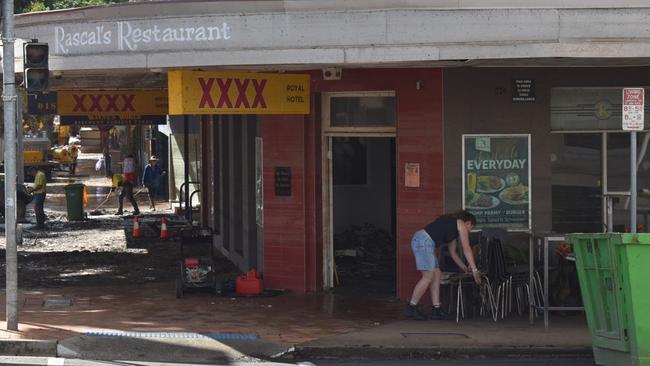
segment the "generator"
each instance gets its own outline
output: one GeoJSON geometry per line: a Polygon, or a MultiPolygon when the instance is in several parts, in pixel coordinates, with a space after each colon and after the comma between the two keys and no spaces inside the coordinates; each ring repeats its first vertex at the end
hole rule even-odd
{"type": "Polygon", "coordinates": [[[214,257],[213,239],[212,230],[205,228],[188,228],[180,231],[180,238],[179,276],[176,281],[176,297],[181,299],[188,290],[199,289],[203,289],[218,294],[222,287],[217,285],[214,257]]]}

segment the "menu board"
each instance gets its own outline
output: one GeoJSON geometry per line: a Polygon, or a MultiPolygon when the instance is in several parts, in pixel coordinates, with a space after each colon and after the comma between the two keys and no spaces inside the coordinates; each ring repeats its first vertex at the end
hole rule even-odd
{"type": "Polygon", "coordinates": [[[463,135],[463,207],[474,215],[477,220],[477,228],[497,227],[513,230],[529,230],[531,205],[530,194],[530,135],[463,135]]]}

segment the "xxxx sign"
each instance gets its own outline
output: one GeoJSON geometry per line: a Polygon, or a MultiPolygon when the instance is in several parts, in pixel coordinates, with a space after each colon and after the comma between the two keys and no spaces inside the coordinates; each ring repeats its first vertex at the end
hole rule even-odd
{"type": "Polygon", "coordinates": [[[109,124],[113,125],[124,124],[165,124],[168,111],[167,91],[163,90],[103,90],[101,91],[59,91],[57,101],[57,111],[61,118],[62,124],[93,125],[109,124]]]}
{"type": "Polygon", "coordinates": [[[168,111],[168,105],[167,94],[165,90],[105,90],[101,91],[58,91],[57,110],[60,115],[124,116],[126,117],[136,115],[166,115],[168,111]]]}
{"type": "Polygon", "coordinates": [[[309,114],[309,75],[226,72],[212,72],[170,71],[168,75],[169,105],[170,115],[195,114],[309,114]]]}

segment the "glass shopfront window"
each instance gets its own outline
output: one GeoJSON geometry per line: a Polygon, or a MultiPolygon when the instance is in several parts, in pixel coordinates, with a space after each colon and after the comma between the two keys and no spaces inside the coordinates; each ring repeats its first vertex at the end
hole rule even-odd
{"type": "MultiPolygon", "coordinates": [[[[615,232],[629,232],[629,199],[630,179],[630,137],[628,133],[600,132],[602,133],[572,133],[552,135],[554,149],[551,155],[552,175],[552,230],[558,232],[599,232],[608,230],[607,218],[602,214],[606,209],[607,202],[603,197],[603,190],[610,193],[612,213],[611,230],[615,232]]],[[[638,231],[647,233],[650,220],[650,159],[647,149],[650,142],[650,133],[640,133],[637,150],[638,170],[638,231]]]]}
{"type": "MultiPolygon", "coordinates": [[[[623,232],[629,230],[630,152],[630,134],[622,131],[622,87],[560,87],[551,89],[551,130],[557,134],[551,135],[554,146],[551,156],[553,208],[552,229],[558,232],[593,232],[608,231],[623,232]],[[611,206],[611,214],[606,208],[611,206]]],[[[638,139],[637,153],[638,169],[638,215],[639,231],[647,231],[650,219],[650,172],[650,161],[646,153],[650,138],[650,133],[640,132],[638,139]]],[[[650,101],[646,92],[645,112],[647,121],[650,117],[650,101]]]]}
{"type": "Polygon", "coordinates": [[[551,157],[552,177],[552,231],[557,232],[602,232],[601,181],[601,164],[602,138],[600,133],[592,133],[590,134],[557,134],[551,136],[554,147],[551,157]]]}
{"type": "Polygon", "coordinates": [[[330,100],[330,122],[332,127],[393,127],[396,125],[395,96],[332,96],[330,100]]]}

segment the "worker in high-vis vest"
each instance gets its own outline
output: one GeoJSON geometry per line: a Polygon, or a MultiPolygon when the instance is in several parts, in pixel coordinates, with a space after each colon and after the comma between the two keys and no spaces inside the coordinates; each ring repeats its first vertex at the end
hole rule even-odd
{"type": "Polygon", "coordinates": [[[44,205],[46,194],[46,190],[47,180],[46,175],[44,171],[40,169],[36,169],[35,167],[29,167],[29,174],[35,174],[34,185],[29,191],[32,193],[33,197],[34,207],[36,218],[36,229],[42,230],[45,229],[45,220],[44,205]]]}
{"type": "Polygon", "coordinates": [[[112,178],[112,190],[115,190],[119,187],[121,187],[121,191],[119,197],[119,206],[116,215],[123,215],[123,202],[125,195],[131,203],[134,209],[133,214],[135,215],[139,215],[139,209],[133,193],[133,185],[124,175],[120,174],[114,174],[112,178]]]}
{"type": "Polygon", "coordinates": [[[73,144],[70,148],[70,158],[71,156],[70,173],[71,175],[75,175],[76,173],[77,162],[79,153],[79,149],[77,145],[73,144]]]}

